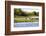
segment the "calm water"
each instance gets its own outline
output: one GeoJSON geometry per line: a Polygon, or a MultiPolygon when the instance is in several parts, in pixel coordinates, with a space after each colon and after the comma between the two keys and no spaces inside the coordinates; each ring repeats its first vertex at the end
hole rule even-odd
{"type": "Polygon", "coordinates": [[[15,23],[14,27],[38,27],[39,26],[39,22],[18,22],[20,23],[15,23]]]}

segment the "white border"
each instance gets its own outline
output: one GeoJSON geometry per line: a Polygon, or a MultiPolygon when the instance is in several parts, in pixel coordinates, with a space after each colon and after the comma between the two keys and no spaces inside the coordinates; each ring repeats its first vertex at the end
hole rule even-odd
{"type": "Polygon", "coordinates": [[[11,31],[22,31],[33,30],[42,30],[42,7],[40,6],[24,6],[20,5],[22,6],[18,5],[11,5],[11,31]],[[40,9],[39,12],[39,27],[29,27],[25,28],[27,27],[22,28],[18,28],[14,27],[14,8],[36,8],[40,9]]]}

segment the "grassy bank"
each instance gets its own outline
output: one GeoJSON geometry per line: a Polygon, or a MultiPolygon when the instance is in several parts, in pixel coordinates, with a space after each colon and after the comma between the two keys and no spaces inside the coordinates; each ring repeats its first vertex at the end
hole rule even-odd
{"type": "Polygon", "coordinates": [[[23,17],[19,16],[21,17],[16,17],[14,18],[14,22],[37,22],[38,20],[39,19],[31,18],[33,19],[30,18],[29,20],[29,17],[23,17]],[[15,20],[15,18],[16,18],[16,19],[15,20]],[[21,18],[22,18],[22,19],[21,20],[21,18]],[[28,18],[28,19],[27,20],[27,18],[28,18]]]}

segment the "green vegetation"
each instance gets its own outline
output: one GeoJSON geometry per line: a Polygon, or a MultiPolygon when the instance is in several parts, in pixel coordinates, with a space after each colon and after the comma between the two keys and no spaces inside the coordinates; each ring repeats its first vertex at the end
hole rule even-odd
{"type": "Polygon", "coordinates": [[[17,9],[14,9],[14,15],[17,16],[39,16],[39,12],[34,11],[31,13],[26,14],[26,13],[19,8],[20,9],[15,8],[17,9]]]}
{"type": "Polygon", "coordinates": [[[27,18],[23,19],[22,16],[20,19],[16,17],[16,19],[14,19],[14,22],[36,22],[34,21],[38,22],[38,19],[34,18],[30,19],[25,19],[27,18]],[[22,18],[22,19],[21,20],[21,18],[22,18]]]}
{"type": "Polygon", "coordinates": [[[15,8],[14,11],[14,22],[34,22],[39,20],[34,18],[31,19],[30,17],[33,16],[39,16],[39,12],[34,11],[31,13],[26,13],[19,8],[15,8]],[[18,19],[20,18],[26,18],[24,19],[18,19]],[[15,20],[15,18],[16,18],[16,19],[15,20]],[[28,19],[27,20],[27,18],[28,18],[28,19]]]}

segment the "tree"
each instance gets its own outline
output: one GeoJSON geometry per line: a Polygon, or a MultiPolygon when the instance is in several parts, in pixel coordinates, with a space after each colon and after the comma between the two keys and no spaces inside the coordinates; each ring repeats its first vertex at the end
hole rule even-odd
{"type": "Polygon", "coordinates": [[[38,11],[36,15],[39,16],[39,12],[38,11]]]}
{"type": "Polygon", "coordinates": [[[19,8],[20,9],[16,8],[14,10],[14,15],[21,15],[22,10],[19,8]]]}
{"type": "Polygon", "coordinates": [[[34,15],[38,14],[36,12],[36,11],[33,11],[34,15]]]}

